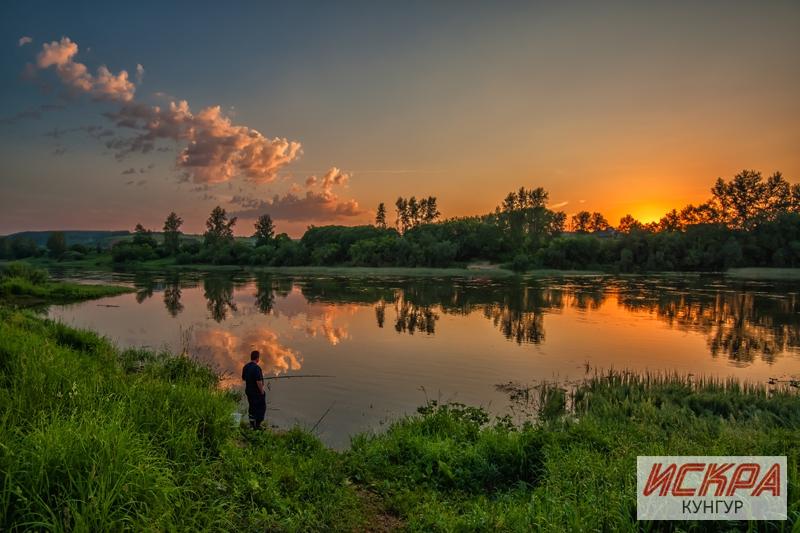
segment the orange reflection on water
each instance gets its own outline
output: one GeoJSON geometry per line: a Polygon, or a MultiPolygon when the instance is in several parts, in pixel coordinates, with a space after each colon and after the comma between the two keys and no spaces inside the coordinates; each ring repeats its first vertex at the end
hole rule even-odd
{"type": "Polygon", "coordinates": [[[260,365],[265,372],[277,375],[290,370],[299,370],[302,365],[302,359],[299,353],[281,344],[276,333],[265,327],[261,326],[249,330],[243,335],[237,335],[230,331],[222,328],[207,328],[193,331],[192,346],[192,352],[195,356],[216,366],[224,373],[223,384],[228,385],[237,384],[241,381],[239,375],[241,368],[249,359],[249,355],[252,350],[258,350],[261,355],[260,365]]]}
{"type": "Polygon", "coordinates": [[[341,341],[351,338],[348,329],[345,325],[334,323],[338,319],[345,319],[357,313],[363,306],[353,304],[333,305],[308,304],[305,313],[305,320],[296,317],[291,320],[292,326],[305,332],[308,337],[324,337],[331,346],[337,346],[341,341]]]}

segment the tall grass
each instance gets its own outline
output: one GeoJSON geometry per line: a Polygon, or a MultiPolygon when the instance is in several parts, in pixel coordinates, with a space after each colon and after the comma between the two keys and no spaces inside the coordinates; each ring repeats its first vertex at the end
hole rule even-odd
{"type": "Polygon", "coordinates": [[[39,303],[63,303],[116,295],[134,291],[131,287],[104,285],[93,285],[50,281],[49,276],[46,271],[21,262],[14,262],[0,266],[0,299],[6,303],[27,305],[39,303]]]}

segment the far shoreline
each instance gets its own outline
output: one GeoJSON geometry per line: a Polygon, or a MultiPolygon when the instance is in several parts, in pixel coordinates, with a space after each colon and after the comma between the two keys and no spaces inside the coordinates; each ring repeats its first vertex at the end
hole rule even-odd
{"type": "Polygon", "coordinates": [[[650,271],[627,273],[598,269],[572,270],[550,269],[546,268],[515,271],[505,268],[498,264],[474,263],[465,266],[440,268],[428,267],[372,267],[350,266],[272,266],[246,265],[178,264],[170,260],[156,260],[139,263],[116,264],[102,256],[75,261],[56,261],[48,258],[24,259],[13,261],[0,261],[0,265],[12,262],[22,262],[49,269],[71,269],[89,271],[120,272],[173,271],[198,272],[258,272],[295,275],[328,275],[362,277],[454,277],[477,278],[501,278],[524,277],[530,278],[598,276],[681,276],[718,275],[735,280],[766,280],[783,281],[800,280],[800,268],[756,267],[731,268],[725,271],[650,271]]]}

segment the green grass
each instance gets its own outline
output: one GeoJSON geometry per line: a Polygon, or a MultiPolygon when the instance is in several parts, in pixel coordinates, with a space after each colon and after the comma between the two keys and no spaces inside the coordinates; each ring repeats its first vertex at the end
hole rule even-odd
{"type": "Polygon", "coordinates": [[[339,453],[325,448],[316,437],[301,429],[256,433],[234,425],[232,415],[239,403],[235,394],[220,389],[215,373],[189,358],[143,350],[118,350],[96,334],[39,318],[35,314],[0,307],[0,530],[91,531],[135,530],[140,531],[356,531],[390,525],[416,531],[546,531],[725,530],[747,528],[747,523],[667,523],[640,525],[635,521],[635,468],[637,455],[787,455],[789,468],[789,521],[751,528],[790,532],[800,524],[800,397],[792,387],[773,391],[732,381],[694,380],[677,376],[618,374],[598,375],[569,391],[553,386],[530,388],[506,385],[515,417],[492,418],[481,408],[431,403],[392,424],[385,433],[356,435],[349,450],[339,453]]]}
{"type": "Polygon", "coordinates": [[[100,270],[113,270],[113,262],[109,253],[102,253],[98,254],[93,252],[78,260],[58,260],[45,256],[34,258],[27,258],[19,261],[43,268],[80,268],[97,271],[100,270]]]}
{"type": "Polygon", "coordinates": [[[50,303],[65,303],[116,295],[135,291],[132,287],[105,285],[94,285],[51,281],[46,271],[34,267],[27,263],[7,263],[0,268],[0,304],[10,304],[23,306],[50,303]]]}
{"type": "Polygon", "coordinates": [[[424,531],[532,531],[635,531],[640,529],[723,530],[747,528],[747,523],[668,523],[641,525],[636,522],[636,455],[787,455],[789,468],[789,520],[764,529],[791,531],[800,523],[800,488],[797,463],[800,453],[800,397],[789,391],[776,392],[769,398],[765,388],[711,380],[698,383],[676,376],[613,374],[593,378],[569,394],[561,389],[544,387],[542,395],[517,394],[517,400],[528,398],[527,409],[538,416],[523,425],[512,424],[510,417],[492,420],[481,410],[463,406],[430,404],[416,417],[404,418],[382,435],[356,437],[348,457],[353,479],[379,493],[390,510],[405,518],[408,529],[424,531]]]}

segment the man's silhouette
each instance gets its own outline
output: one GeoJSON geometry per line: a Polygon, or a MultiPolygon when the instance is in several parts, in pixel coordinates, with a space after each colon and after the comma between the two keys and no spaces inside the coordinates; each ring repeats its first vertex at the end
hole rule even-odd
{"type": "Polygon", "coordinates": [[[251,361],[244,366],[242,372],[242,380],[246,382],[245,391],[248,400],[249,408],[249,420],[252,429],[259,429],[265,417],[266,409],[266,402],[263,373],[258,363],[260,359],[260,354],[257,350],[251,351],[251,361]]]}

